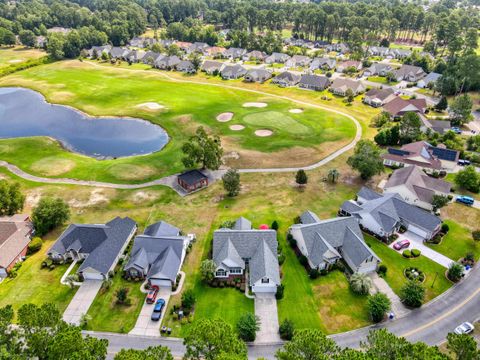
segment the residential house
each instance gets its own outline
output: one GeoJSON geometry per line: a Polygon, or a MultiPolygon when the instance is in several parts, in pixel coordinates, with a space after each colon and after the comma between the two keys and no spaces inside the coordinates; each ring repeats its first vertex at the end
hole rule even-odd
{"type": "Polygon", "coordinates": [[[203,71],[210,75],[220,72],[220,71],[224,65],[224,63],[217,61],[209,60],[207,60],[203,62],[201,69],[203,71]]]}
{"type": "Polygon", "coordinates": [[[265,59],[266,55],[265,53],[257,50],[253,50],[243,55],[242,60],[245,61],[262,61],[265,59]]]}
{"type": "Polygon", "coordinates": [[[365,87],[362,82],[346,78],[336,78],[332,83],[330,87],[330,91],[335,94],[341,96],[346,96],[347,90],[351,89],[355,95],[357,95],[365,91],[365,87]]]}
{"type": "Polygon", "coordinates": [[[432,202],[434,195],[448,196],[451,189],[451,183],[429,176],[422,171],[420,167],[414,165],[398,169],[393,172],[384,187],[384,193],[398,193],[404,201],[408,203],[430,211],[433,209],[432,202]]]}
{"type": "Polygon", "coordinates": [[[442,135],[447,132],[451,130],[451,122],[447,120],[438,120],[426,119],[424,123],[425,123],[427,127],[438,133],[442,135]]]}
{"type": "Polygon", "coordinates": [[[190,170],[178,175],[177,180],[178,185],[185,191],[188,193],[195,191],[208,186],[209,182],[208,176],[207,176],[198,170],[194,169],[195,170],[190,170]]]}
{"type": "Polygon", "coordinates": [[[357,201],[350,200],[343,203],[340,210],[341,215],[351,216],[357,220],[362,228],[382,238],[387,238],[399,231],[401,227],[405,227],[407,231],[426,240],[428,240],[435,236],[441,229],[441,220],[436,216],[427,211],[419,208],[404,201],[400,195],[396,193],[389,193],[381,195],[365,187],[360,190],[357,196],[357,201]]]}
{"type": "Polygon", "coordinates": [[[382,63],[373,63],[371,66],[364,71],[363,75],[368,76],[386,76],[387,72],[392,72],[393,69],[392,69],[391,65],[382,63]]]}
{"type": "Polygon", "coordinates": [[[417,83],[417,87],[422,88],[432,88],[436,83],[441,76],[442,75],[434,72],[431,72],[422,79],[420,79],[417,83]]]}
{"type": "Polygon", "coordinates": [[[136,63],[141,62],[146,53],[144,51],[140,50],[132,50],[134,51],[130,51],[127,55],[125,55],[123,59],[128,62],[132,63],[136,63]]]}
{"type": "Polygon", "coordinates": [[[343,43],[334,43],[336,44],[331,44],[326,46],[326,50],[330,52],[333,51],[343,54],[347,53],[349,50],[349,46],[343,43]]]}
{"type": "Polygon", "coordinates": [[[294,55],[285,62],[285,66],[290,68],[303,67],[307,66],[311,63],[312,59],[310,57],[302,55],[294,55]]]}
{"type": "Polygon", "coordinates": [[[314,58],[310,64],[310,68],[308,68],[312,71],[319,69],[329,70],[333,70],[334,69],[336,65],[336,61],[335,59],[327,58],[320,58],[316,57],[318,58],[314,58]]]}
{"type": "Polygon", "coordinates": [[[430,173],[442,170],[453,170],[458,162],[459,156],[459,151],[448,149],[442,144],[435,147],[424,141],[419,141],[404,145],[400,149],[388,148],[386,153],[382,155],[383,163],[387,166],[395,166],[399,167],[416,165],[430,173]]]}
{"type": "Polygon", "coordinates": [[[124,267],[124,271],[127,277],[132,278],[146,279],[149,285],[163,287],[170,289],[175,283],[186,255],[186,251],[193,236],[182,236],[179,229],[163,221],[161,221],[148,226],[145,230],[144,234],[136,237],[131,251],[131,255],[129,261],[124,267]]]}
{"type": "Polygon", "coordinates": [[[17,215],[0,217],[0,281],[8,276],[9,271],[14,267],[16,263],[22,260],[22,258],[26,256],[31,238],[34,231],[32,223],[28,215],[22,214],[15,214],[17,215]]]}
{"type": "Polygon", "coordinates": [[[213,46],[206,49],[205,52],[208,56],[210,56],[214,58],[221,58],[226,50],[226,48],[217,46],[213,46]]]}
{"type": "Polygon", "coordinates": [[[214,231],[213,238],[213,246],[212,257],[216,266],[215,277],[220,279],[232,277],[243,276],[248,267],[248,284],[251,288],[253,293],[276,293],[277,288],[280,284],[280,274],[277,254],[278,250],[277,234],[275,230],[261,230],[253,229],[250,221],[244,218],[239,218],[232,229],[226,229],[224,228],[214,231]]]}
{"type": "Polygon", "coordinates": [[[368,53],[372,56],[376,56],[383,57],[383,58],[387,57],[390,51],[390,49],[386,47],[376,46],[372,46],[368,48],[368,53]]]}
{"type": "Polygon", "coordinates": [[[426,76],[426,74],[424,70],[420,67],[412,65],[408,65],[404,64],[397,70],[394,73],[396,80],[399,81],[416,82],[420,80],[422,78],[426,76]]]}
{"type": "Polygon", "coordinates": [[[126,48],[118,47],[112,47],[110,50],[109,54],[112,59],[122,59],[127,55],[129,54],[130,50],[126,48]]]}
{"type": "Polygon", "coordinates": [[[360,71],[362,68],[362,62],[353,60],[346,60],[348,61],[344,61],[337,65],[337,67],[336,71],[340,73],[342,73],[347,71],[351,69],[353,69],[356,71],[360,71]]]}
{"type": "Polygon", "coordinates": [[[182,51],[187,52],[190,47],[192,44],[191,42],[177,41],[175,43],[182,51]]]}
{"type": "Polygon", "coordinates": [[[152,51],[147,51],[142,58],[142,62],[145,64],[148,64],[157,67],[157,62],[162,59],[166,57],[165,56],[159,53],[152,51]]]}
{"type": "Polygon", "coordinates": [[[101,58],[103,53],[104,53],[107,55],[109,54],[111,49],[112,49],[111,45],[105,45],[103,46],[93,46],[88,52],[89,57],[93,58],[91,57],[101,58]]]}
{"type": "Polygon", "coordinates": [[[325,76],[311,75],[305,74],[303,75],[302,75],[298,85],[299,85],[300,88],[318,91],[322,91],[324,90],[329,86],[330,82],[329,78],[325,76]]]}
{"type": "Polygon", "coordinates": [[[129,45],[132,47],[141,48],[145,48],[145,38],[141,37],[134,37],[129,41],[129,45]]]}
{"type": "Polygon", "coordinates": [[[397,96],[395,96],[392,100],[388,101],[384,106],[384,111],[389,113],[393,119],[398,118],[402,116],[408,112],[414,112],[420,115],[424,114],[427,108],[427,104],[425,98],[409,99],[408,100],[397,96]]]}
{"type": "Polygon", "coordinates": [[[412,51],[408,49],[404,49],[396,48],[394,49],[390,49],[389,53],[387,56],[387,58],[404,59],[408,57],[412,54],[412,51]]]}
{"type": "Polygon", "coordinates": [[[396,96],[391,88],[387,88],[383,89],[374,88],[365,93],[363,100],[363,102],[373,107],[378,107],[382,106],[387,103],[396,98],[396,96]]]}
{"type": "Polygon", "coordinates": [[[191,74],[196,72],[195,68],[192,62],[188,60],[181,60],[175,67],[175,69],[178,71],[191,74]]]}
{"type": "Polygon", "coordinates": [[[273,74],[269,71],[265,69],[261,68],[256,68],[258,69],[249,69],[245,75],[244,80],[247,82],[258,82],[262,83],[271,78],[273,74]]]}
{"type": "Polygon", "coordinates": [[[238,64],[233,64],[235,65],[226,65],[222,68],[220,72],[222,79],[226,80],[229,79],[237,79],[242,77],[247,73],[247,69],[242,66],[238,64]]]}
{"type": "Polygon", "coordinates": [[[366,273],[375,272],[380,261],[379,257],[371,250],[365,242],[363,237],[362,232],[356,219],[351,217],[342,217],[325,220],[320,220],[315,216],[309,214],[300,216],[302,223],[291,226],[289,232],[296,241],[298,249],[307,259],[310,268],[320,270],[328,269],[334,265],[338,260],[343,259],[353,272],[366,273]]]}
{"type": "Polygon", "coordinates": [[[64,261],[68,259],[79,260],[84,259],[76,273],[85,280],[89,279],[96,280],[104,280],[108,278],[115,267],[130,241],[133,237],[137,229],[136,223],[131,219],[127,217],[123,218],[117,217],[105,224],[72,224],[63,232],[55,243],[48,251],[48,256],[54,261],[64,261]]]}
{"type": "Polygon", "coordinates": [[[171,70],[175,68],[179,63],[180,65],[181,60],[178,56],[174,55],[172,56],[166,56],[155,61],[155,66],[160,69],[165,70],[171,70]]]}
{"type": "Polygon", "coordinates": [[[247,51],[245,49],[241,48],[228,48],[223,54],[222,56],[225,58],[233,60],[240,59],[242,58],[244,54],[246,54],[247,51]]]}
{"type": "Polygon", "coordinates": [[[187,54],[196,53],[203,55],[207,53],[206,51],[209,47],[210,46],[206,43],[202,42],[195,42],[186,48],[186,50],[187,54]]]}
{"type": "Polygon", "coordinates": [[[282,87],[287,87],[294,86],[298,84],[301,78],[301,75],[293,73],[288,71],[284,71],[273,78],[272,83],[276,84],[282,87]]]}
{"type": "Polygon", "coordinates": [[[287,54],[275,52],[265,58],[265,63],[268,64],[280,63],[281,64],[285,63],[285,62],[291,57],[287,54]]]}

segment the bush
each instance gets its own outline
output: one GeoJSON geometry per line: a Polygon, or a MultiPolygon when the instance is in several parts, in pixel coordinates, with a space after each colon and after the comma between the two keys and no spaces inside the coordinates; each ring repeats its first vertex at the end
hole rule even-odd
{"type": "Polygon", "coordinates": [[[256,339],[256,333],[260,328],[260,320],[255,314],[251,313],[246,313],[241,316],[237,323],[236,327],[240,338],[245,341],[252,342],[256,339]]]}
{"type": "Polygon", "coordinates": [[[386,265],[382,264],[380,264],[377,270],[377,273],[382,276],[385,276],[387,272],[388,269],[386,265]]]}
{"type": "Polygon", "coordinates": [[[401,289],[400,293],[400,297],[404,304],[411,307],[419,307],[423,304],[425,293],[425,289],[423,285],[417,281],[413,280],[409,280],[401,289]]]}
{"type": "Polygon", "coordinates": [[[285,254],[282,253],[278,255],[278,261],[279,265],[282,265],[285,261],[286,257],[285,254]]]}
{"type": "Polygon", "coordinates": [[[328,274],[328,270],[324,269],[320,270],[319,274],[322,276],[326,276],[328,274]]]}
{"type": "Polygon", "coordinates": [[[283,299],[284,295],[284,286],[283,284],[279,284],[281,285],[277,286],[277,291],[275,295],[276,299],[279,300],[283,299]]]}
{"type": "Polygon", "coordinates": [[[411,256],[414,257],[419,257],[421,253],[421,251],[417,249],[412,249],[411,252],[411,256]]]}
{"type": "Polygon", "coordinates": [[[294,248],[296,247],[297,243],[296,241],[290,233],[288,234],[287,235],[287,240],[291,247],[294,248]]]}
{"type": "Polygon", "coordinates": [[[28,246],[28,254],[32,254],[35,253],[40,250],[43,244],[43,242],[41,238],[39,237],[34,237],[31,241],[28,246]]]}
{"type": "Polygon", "coordinates": [[[412,254],[410,250],[407,249],[403,251],[402,255],[406,258],[411,258],[412,256],[412,254]]]}
{"type": "Polygon", "coordinates": [[[337,261],[334,265],[334,267],[332,268],[336,269],[341,272],[345,273],[347,269],[346,268],[343,262],[341,261],[337,261]]]}
{"type": "Polygon", "coordinates": [[[449,225],[445,223],[443,223],[441,227],[441,231],[442,233],[447,234],[449,230],[449,225]]]}
{"type": "Polygon", "coordinates": [[[279,226],[278,222],[275,220],[274,220],[271,225],[271,229],[276,230],[278,230],[279,226]]]}
{"type": "Polygon", "coordinates": [[[386,313],[389,309],[391,305],[389,298],[383,293],[378,292],[374,295],[369,297],[367,303],[368,310],[370,315],[372,319],[375,323],[382,321],[386,313]]]}
{"type": "Polygon", "coordinates": [[[476,230],[472,232],[472,236],[475,241],[480,241],[480,230],[476,230]]]}
{"type": "Polygon", "coordinates": [[[454,282],[456,282],[460,280],[462,278],[463,274],[464,268],[461,264],[457,263],[452,263],[449,268],[447,272],[447,275],[450,280],[454,282]]]}
{"type": "Polygon", "coordinates": [[[279,331],[281,339],[289,341],[293,338],[294,330],[294,326],[293,322],[288,319],[286,319],[280,324],[279,331]]]}
{"type": "Polygon", "coordinates": [[[308,265],[308,261],[307,257],[302,254],[299,255],[299,260],[301,264],[301,265],[306,266],[308,265]]]}
{"type": "Polygon", "coordinates": [[[317,269],[313,268],[315,269],[311,269],[309,273],[309,277],[312,279],[315,279],[319,277],[320,273],[317,269]]]}
{"type": "Polygon", "coordinates": [[[349,280],[350,286],[353,292],[357,294],[365,295],[369,293],[370,289],[372,286],[372,281],[370,277],[368,277],[368,275],[361,273],[355,272],[357,273],[352,274],[352,275],[349,280]]]}
{"type": "Polygon", "coordinates": [[[184,292],[183,292],[181,300],[182,306],[185,309],[192,309],[194,305],[196,300],[194,291],[192,290],[194,289],[189,289],[184,292]]]}
{"type": "Polygon", "coordinates": [[[475,257],[473,253],[472,252],[468,252],[465,256],[464,259],[469,262],[473,262],[475,261],[475,257]]]}

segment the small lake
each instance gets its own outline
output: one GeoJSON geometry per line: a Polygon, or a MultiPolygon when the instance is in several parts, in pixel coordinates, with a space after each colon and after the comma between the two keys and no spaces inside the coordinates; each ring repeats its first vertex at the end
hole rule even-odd
{"type": "Polygon", "coordinates": [[[96,158],[108,158],[123,157],[147,154],[161,150],[167,143],[169,139],[164,129],[147,121],[133,118],[101,118],[91,117],[67,106],[48,104],[40,93],[25,88],[0,88],[0,138],[11,138],[41,136],[46,136],[56,139],[68,150],[96,158]]]}

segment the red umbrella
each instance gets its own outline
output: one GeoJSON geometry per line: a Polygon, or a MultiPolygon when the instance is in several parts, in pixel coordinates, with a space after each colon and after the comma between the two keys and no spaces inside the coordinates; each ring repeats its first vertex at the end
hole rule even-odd
{"type": "Polygon", "coordinates": [[[270,227],[266,224],[261,224],[263,225],[260,225],[259,229],[262,230],[268,230],[269,228],[270,227]]]}

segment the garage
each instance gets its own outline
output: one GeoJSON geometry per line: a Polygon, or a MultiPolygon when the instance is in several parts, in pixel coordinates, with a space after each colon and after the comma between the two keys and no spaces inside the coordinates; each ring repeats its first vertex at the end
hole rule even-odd
{"type": "Polygon", "coordinates": [[[171,289],[172,284],[170,280],[166,279],[153,279],[151,277],[149,281],[152,286],[157,286],[160,288],[166,288],[171,289]]]}
{"type": "Polygon", "coordinates": [[[408,231],[409,231],[423,238],[423,239],[427,239],[430,238],[430,233],[427,231],[418,227],[413,225],[409,225],[408,227],[408,231]]]}
{"type": "Polygon", "coordinates": [[[104,278],[103,274],[91,268],[85,268],[81,273],[81,274],[85,280],[104,280],[104,278]]]}

